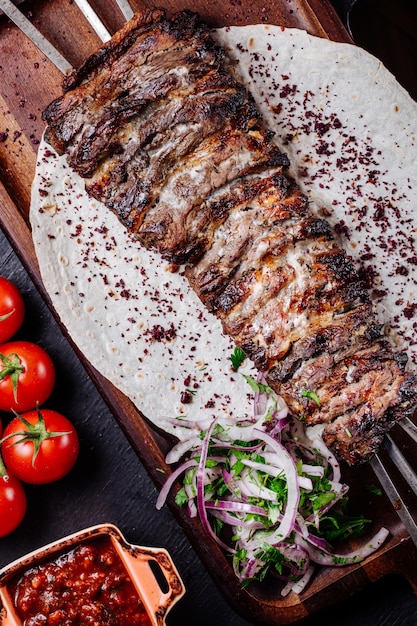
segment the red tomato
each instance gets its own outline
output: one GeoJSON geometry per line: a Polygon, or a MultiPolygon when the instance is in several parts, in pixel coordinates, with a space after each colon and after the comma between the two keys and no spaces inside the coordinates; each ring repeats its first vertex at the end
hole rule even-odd
{"type": "Polygon", "coordinates": [[[44,409],[30,411],[16,417],[5,427],[2,440],[1,453],[6,467],[18,478],[24,482],[34,484],[43,484],[53,482],[65,476],[73,467],[77,458],[79,450],[79,438],[73,425],[64,415],[52,410],[44,409]]]}
{"type": "Polygon", "coordinates": [[[4,277],[0,277],[0,343],[4,343],[13,337],[13,336],[19,329],[23,321],[25,313],[25,307],[23,298],[19,290],[14,284],[4,277]]]}
{"type": "Polygon", "coordinates": [[[25,341],[12,341],[0,346],[0,410],[21,412],[35,408],[37,404],[41,405],[49,398],[55,383],[55,368],[51,359],[45,350],[36,344],[25,341]]]}
{"type": "Polygon", "coordinates": [[[9,534],[19,526],[25,515],[27,507],[27,501],[25,492],[22,483],[15,477],[7,472],[0,472],[0,538],[9,534]]]}

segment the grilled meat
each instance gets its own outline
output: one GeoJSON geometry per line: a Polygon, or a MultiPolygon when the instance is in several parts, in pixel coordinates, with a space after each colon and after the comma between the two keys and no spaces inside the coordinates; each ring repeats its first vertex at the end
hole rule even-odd
{"type": "Polygon", "coordinates": [[[338,245],[327,222],[312,215],[307,200],[286,173],[288,160],[273,143],[273,134],[265,128],[248,91],[226,69],[224,52],[213,43],[208,30],[192,12],[182,12],[168,20],[162,10],[149,10],[138,14],[64,83],[65,92],[45,110],[46,139],[61,154],[66,153],[71,167],[85,178],[87,193],[105,203],[146,248],[156,250],[175,264],[184,264],[187,279],[202,301],[221,321],[224,329],[264,373],[268,383],[284,397],[291,410],[311,424],[325,423],[323,437],[329,447],[350,464],[363,463],[376,451],[386,431],[405,414],[413,414],[417,404],[417,377],[405,370],[405,354],[392,352],[374,315],[368,293],[353,262],[338,245]],[[308,396],[307,390],[314,391],[320,403],[308,396]]]}

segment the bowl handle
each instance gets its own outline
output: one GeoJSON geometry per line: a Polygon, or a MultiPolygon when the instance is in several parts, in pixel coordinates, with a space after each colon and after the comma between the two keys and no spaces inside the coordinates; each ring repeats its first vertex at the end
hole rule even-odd
{"type": "Polygon", "coordinates": [[[165,625],[165,616],[172,607],[185,593],[185,588],[181,579],[168,552],[164,549],[144,548],[138,546],[126,545],[116,542],[116,546],[128,572],[151,618],[156,626],[165,625]]]}
{"type": "Polygon", "coordinates": [[[13,603],[8,592],[4,588],[0,588],[0,626],[21,626],[22,622],[17,616],[13,603]]]}

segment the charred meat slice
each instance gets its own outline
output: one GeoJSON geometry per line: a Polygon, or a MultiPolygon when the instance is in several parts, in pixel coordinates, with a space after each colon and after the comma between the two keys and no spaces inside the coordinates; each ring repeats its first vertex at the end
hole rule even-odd
{"type": "Polygon", "coordinates": [[[228,90],[198,93],[202,85],[196,85],[194,92],[167,99],[163,106],[149,105],[139,114],[128,122],[112,139],[113,143],[109,145],[108,158],[100,162],[95,171],[86,181],[86,187],[89,193],[112,208],[130,230],[137,230],[147,209],[153,204],[161,191],[168,173],[193,151],[198,147],[202,140],[222,128],[225,111],[231,112],[242,105],[242,90],[228,90]]]}
{"type": "MultiPolygon", "coordinates": [[[[173,263],[182,264],[186,263],[191,266],[201,259],[204,253],[213,247],[214,236],[219,237],[219,228],[228,218],[231,213],[238,210],[244,212],[245,208],[272,184],[287,188],[288,180],[282,174],[281,167],[277,169],[273,167],[270,172],[270,179],[265,169],[259,174],[249,174],[218,188],[202,202],[192,203],[188,210],[179,218],[172,222],[169,234],[160,244],[160,252],[173,263]]],[[[197,275],[205,270],[198,266],[197,275]]],[[[193,286],[197,290],[199,286],[196,279],[193,286]]],[[[191,280],[193,275],[191,270],[187,276],[191,280]]]]}
{"type": "Polygon", "coordinates": [[[288,248],[293,239],[294,223],[302,222],[302,218],[307,216],[307,201],[289,180],[275,171],[271,177],[265,173],[263,177],[244,181],[242,189],[227,198],[228,209],[227,214],[223,211],[224,201],[213,204],[211,210],[216,226],[204,256],[185,272],[193,288],[205,304],[213,311],[220,311],[221,305],[216,300],[232,279],[239,279],[244,274],[261,266],[267,254],[278,255],[280,250],[288,248]],[[273,225],[283,225],[281,229],[275,228],[273,235],[268,229],[268,220],[273,225]],[[224,219],[219,224],[215,217],[219,208],[224,219]]]}
{"type": "Polygon", "coordinates": [[[183,264],[189,283],[211,312],[218,316],[225,330],[263,372],[268,384],[284,397],[291,410],[310,424],[324,423],[323,439],[348,464],[363,463],[376,451],[386,431],[405,414],[411,415],[417,407],[417,376],[406,371],[406,353],[395,352],[384,338],[357,268],[337,243],[327,222],[312,214],[306,197],[286,174],[288,160],[274,144],[272,131],[266,129],[246,88],[237,81],[227,65],[224,52],[215,45],[208,30],[193,13],[184,11],[168,19],[163,10],[149,10],[136,14],[131,21],[80,68],[65,80],[64,94],[48,106],[43,115],[48,124],[45,138],[61,154],[66,153],[71,166],[86,180],[87,193],[105,203],[145,247],[156,250],[172,263],[183,264]],[[314,391],[317,402],[304,392],[314,391]]]}
{"type": "Polygon", "coordinates": [[[48,123],[46,134],[60,154],[69,149],[73,168],[83,176],[84,166],[92,171],[100,156],[89,149],[88,156],[93,162],[83,158],[84,143],[88,144],[107,119],[107,126],[111,126],[110,120],[114,120],[115,128],[121,127],[131,115],[136,115],[145,104],[164,98],[174,90],[184,90],[212,68],[219,67],[224,53],[214,45],[206,30],[199,27],[195,18],[190,14],[180,14],[176,20],[168,21],[161,10],[150,10],[135,15],[130,22],[94,55],[90,57],[81,69],[65,80],[66,93],[51,103],[44,111],[43,117],[48,123]]]}
{"type": "Polygon", "coordinates": [[[164,179],[164,185],[159,194],[158,199],[154,198],[154,203],[145,216],[136,232],[139,239],[147,248],[154,248],[167,255],[169,243],[176,235],[176,222],[181,223],[196,204],[200,204],[216,190],[237,178],[246,176],[263,168],[274,166],[284,161],[281,154],[268,140],[269,133],[261,129],[236,128],[233,122],[202,141],[196,149],[178,161],[164,179]]]}

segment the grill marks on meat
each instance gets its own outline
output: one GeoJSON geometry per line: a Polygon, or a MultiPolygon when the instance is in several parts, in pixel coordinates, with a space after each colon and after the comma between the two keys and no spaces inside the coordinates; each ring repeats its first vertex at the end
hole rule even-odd
{"type": "Polygon", "coordinates": [[[163,108],[150,104],[144,110],[121,129],[111,145],[112,154],[98,166],[86,184],[88,192],[97,199],[105,203],[116,212],[130,230],[137,231],[147,210],[154,205],[162,192],[167,174],[181,163],[186,164],[187,156],[199,147],[202,140],[219,130],[222,126],[226,111],[230,111],[241,102],[241,93],[235,92],[206,93],[200,94],[191,93],[166,100],[163,108]]]}
{"type": "Polygon", "coordinates": [[[225,58],[195,14],[185,11],[168,20],[162,10],[147,10],[135,17],[65,82],[65,93],[46,109],[43,117],[48,123],[46,138],[60,154],[67,153],[70,165],[86,180],[87,193],[105,203],[145,247],[156,250],[174,264],[184,264],[189,283],[210,311],[220,318],[224,329],[264,373],[268,383],[284,397],[291,410],[311,424],[325,423],[323,438],[339,457],[351,464],[364,462],[378,447],[386,431],[405,414],[413,414],[417,403],[417,379],[405,370],[406,355],[394,353],[383,337],[356,268],[334,239],[329,224],[311,214],[307,200],[285,172],[289,162],[273,143],[272,133],[264,127],[249,92],[226,69],[225,58]],[[304,396],[304,390],[313,390],[320,399],[320,405],[304,396]]]}
{"type": "Polygon", "coordinates": [[[74,72],[65,82],[66,93],[51,103],[45,110],[43,116],[48,123],[46,138],[51,138],[59,151],[69,151],[71,165],[82,175],[86,175],[89,170],[93,171],[98,161],[107,155],[89,151],[90,164],[83,157],[85,142],[88,148],[90,136],[96,133],[105,120],[114,119],[113,131],[118,130],[118,121],[122,125],[124,116],[136,116],[137,112],[148,103],[157,101],[176,89],[186,89],[187,84],[193,84],[199,76],[205,76],[211,67],[218,67],[223,58],[223,52],[214,46],[206,30],[198,27],[196,20],[183,20],[180,15],[177,21],[170,22],[165,19],[161,10],[149,10],[138,14],[97,53],[91,57],[78,72],[74,72]]]}
{"type": "Polygon", "coordinates": [[[169,247],[177,247],[177,227],[195,205],[199,205],[214,191],[239,177],[245,176],[262,167],[273,165],[277,159],[277,149],[268,142],[268,131],[249,128],[236,128],[233,122],[217,132],[202,140],[199,146],[192,152],[177,161],[164,178],[164,182],[157,199],[149,209],[136,232],[138,238],[147,248],[155,248],[172,260],[169,247]],[[175,213],[171,211],[175,206],[175,213]]]}

